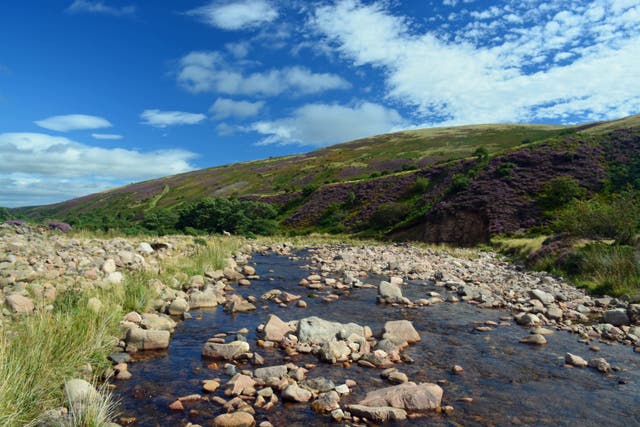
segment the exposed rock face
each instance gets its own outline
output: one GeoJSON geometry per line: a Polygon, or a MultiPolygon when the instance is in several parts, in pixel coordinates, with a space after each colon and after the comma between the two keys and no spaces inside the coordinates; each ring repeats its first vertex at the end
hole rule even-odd
{"type": "Polygon", "coordinates": [[[388,406],[403,409],[409,411],[426,411],[438,408],[441,404],[443,393],[442,388],[436,384],[426,383],[417,384],[412,382],[406,383],[369,392],[359,404],[371,407],[381,407],[388,406]]]}

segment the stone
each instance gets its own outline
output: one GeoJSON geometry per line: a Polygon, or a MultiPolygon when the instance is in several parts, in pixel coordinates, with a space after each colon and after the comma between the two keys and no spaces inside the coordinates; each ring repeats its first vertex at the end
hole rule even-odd
{"type": "Polygon", "coordinates": [[[627,309],[628,317],[630,321],[630,323],[635,324],[640,324],[640,304],[630,304],[627,309]]]}
{"type": "Polygon", "coordinates": [[[213,419],[213,427],[251,427],[255,426],[255,421],[253,415],[247,412],[241,411],[219,415],[213,419]]]}
{"type": "Polygon", "coordinates": [[[169,409],[177,411],[184,411],[184,406],[181,400],[176,400],[169,405],[169,409]]]}
{"type": "Polygon", "coordinates": [[[256,271],[254,267],[247,265],[246,264],[243,268],[243,273],[248,276],[252,276],[256,274],[256,271]]]}
{"type": "Polygon", "coordinates": [[[543,345],[547,343],[547,341],[545,337],[541,334],[532,334],[523,338],[518,342],[531,345],[543,345]]]}
{"type": "Polygon", "coordinates": [[[530,313],[524,313],[523,315],[516,317],[516,321],[519,325],[524,326],[536,326],[540,324],[541,322],[539,318],[534,314],[530,313]]]}
{"type": "Polygon", "coordinates": [[[333,339],[323,343],[321,348],[318,354],[321,360],[326,361],[330,363],[336,363],[338,360],[347,358],[350,354],[352,350],[348,345],[346,341],[333,339]]]}
{"type": "Polygon", "coordinates": [[[311,403],[311,407],[314,412],[322,414],[330,413],[334,410],[339,408],[340,396],[336,391],[332,390],[328,392],[322,393],[311,403]]]}
{"type": "Polygon", "coordinates": [[[203,390],[207,392],[214,392],[220,387],[220,383],[218,381],[214,380],[203,380],[202,385],[203,390]]]}
{"type": "Polygon", "coordinates": [[[124,281],[124,277],[122,273],[117,271],[108,274],[105,278],[105,283],[110,284],[114,284],[114,285],[123,283],[124,281]]]}
{"type": "Polygon", "coordinates": [[[189,305],[187,301],[183,298],[179,297],[172,301],[168,309],[168,314],[175,316],[183,315],[182,314],[189,311],[189,305]]]}
{"type": "Polygon", "coordinates": [[[596,369],[602,373],[606,373],[610,372],[611,368],[610,364],[603,358],[594,358],[589,361],[589,367],[596,369]]]}
{"type": "Polygon", "coordinates": [[[579,356],[575,355],[571,353],[566,353],[565,358],[565,363],[572,366],[579,367],[584,367],[588,366],[588,362],[586,360],[579,356]]]}
{"type": "Polygon", "coordinates": [[[402,293],[401,288],[397,285],[390,283],[386,281],[381,281],[378,288],[378,294],[377,299],[379,303],[385,304],[400,303],[400,304],[405,302],[402,293]]]}
{"type": "Polygon", "coordinates": [[[284,322],[280,318],[275,315],[271,314],[268,319],[264,327],[263,333],[266,340],[278,342],[282,341],[286,335],[294,331],[294,330],[289,324],[284,322]]]}
{"type": "Polygon", "coordinates": [[[72,379],[65,382],[64,387],[64,392],[68,402],[71,407],[76,408],[80,407],[99,397],[99,394],[95,387],[90,383],[82,379],[72,379]]]}
{"type": "Polygon", "coordinates": [[[387,321],[384,326],[383,338],[388,339],[394,343],[401,346],[408,344],[419,342],[421,338],[419,334],[415,329],[410,321],[406,320],[398,320],[394,321],[387,321]]]}
{"type": "Polygon", "coordinates": [[[246,375],[240,374],[238,373],[232,377],[226,385],[225,390],[225,394],[230,395],[239,395],[243,393],[247,389],[252,388],[256,385],[256,381],[252,378],[246,375]]]}
{"type": "Polygon", "coordinates": [[[365,329],[361,326],[354,323],[343,324],[329,321],[314,316],[302,319],[298,322],[297,333],[300,342],[304,343],[321,344],[334,338],[342,331],[346,332],[347,336],[352,333],[362,336],[366,336],[365,329]]]}
{"type": "Polygon", "coordinates": [[[188,302],[190,309],[203,308],[216,307],[217,305],[225,300],[224,296],[218,293],[212,289],[208,289],[204,291],[197,290],[189,294],[189,300],[188,302]]]}
{"type": "Polygon", "coordinates": [[[135,328],[132,328],[127,331],[126,338],[127,345],[134,345],[139,350],[155,350],[168,348],[170,339],[170,332],[165,330],[159,330],[135,328]]]}
{"type": "Polygon", "coordinates": [[[538,300],[544,304],[544,305],[548,305],[553,303],[554,301],[555,303],[555,297],[552,295],[548,293],[538,289],[534,289],[534,290],[529,291],[529,294],[530,298],[538,300]]]}
{"type": "Polygon", "coordinates": [[[373,407],[369,406],[354,404],[356,405],[349,405],[348,409],[353,415],[365,418],[373,422],[379,423],[383,423],[406,420],[407,416],[407,412],[402,409],[386,406],[373,407]]]}
{"type": "Polygon", "coordinates": [[[202,356],[206,358],[228,360],[233,360],[240,355],[250,351],[250,347],[248,343],[243,341],[234,341],[227,344],[211,342],[206,343],[202,351],[202,356]]]}
{"type": "Polygon", "coordinates": [[[143,313],[141,325],[146,329],[151,330],[161,330],[166,331],[173,332],[176,325],[175,321],[169,317],[165,315],[161,315],[154,313],[143,313]]]}
{"type": "Polygon", "coordinates": [[[150,255],[154,252],[155,252],[151,245],[149,243],[143,242],[137,246],[136,250],[146,255],[150,255]]]}
{"type": "Polygon", "coordinates": [[[27,314],[33,312],[34,308],[35,308],[33,300],[27,297],[17,294],[13,294],[6,296],[5,301],[8,307],[15,313],[22,313],[27,314]]]}
{"type": "Polygon", "coordinates": [[[380,407],[389,406],[402,409],[409,411],[422,411],[433,410],[441,406],[443,391],[441,387],[435,384],[427,383],[422,383],[418,384],[411,382],[406,383],[369,392],[359,404],[371,407],[380,407]]]}
{"type": "Polygon", "coordinates": [[[629,318],[627,315],[627,311],[623,308],[614,309],[608,310],[603,313],[603,318],[605,323],[608,323],[614,326],[620,326],[629,324],[629,318]]]}
{"type": "Polygon", "coordinates": [[[87,302],[87,309],[97,314],[101,311],[102,307],[102,303],[99,299],[95,297],[91,297],[87,302]]]}
{"type": "Polygon", "coordinates": [[[105,274],[109,274],[115,272],[116,270],[116,264],[114,260],[115,259],[109,258],[103,263],[101,269],[105,274]]]}
{"type": "Polygon", "coordinates": [[[298,402],[302,403],[307,402],[311,399],[312,393],[308,390],[304,389],[300,387],[296,384],[291,384],[285,388],[282,392],[282,399],[284,400],[298,402]]]}
{"type": "Polygon", "coordinates": [[[276,378],[280,379],[286,376],[288,372],[288,369],[286,365],[277,365],[275,366],[271,366],[267,367],[259,368],[254,371],[254,377],[259,380],[264,382],[270,378],[276,378]]]}

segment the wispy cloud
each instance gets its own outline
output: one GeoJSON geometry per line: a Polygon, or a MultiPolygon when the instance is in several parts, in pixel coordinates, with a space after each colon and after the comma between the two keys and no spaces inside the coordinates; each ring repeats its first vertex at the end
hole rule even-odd
{"type": "Polygon", "coordinates": [[[329,73],[315,73],[304,67],[295,66],[258,72],[246,73],[227,63],[221,53],[213,51],[194,51],[181,58],[177,78],[179,83],[192,93],[215,92],[234,95],[252,95],[273,96],[288,91],[300,94],[311,94],[336,89],[345,89],[350,87],[349,83],[339,76],[329,73]]]}
{"type": "Polygon", "coordinates": [[[143,124],[161,128],[178,125],[192,125],[197,124],[207,118],[204,114],[178,111],[163,111],[156,109],[150,109],[142,112],[140,116],[143,121],[143,124]]]}
{"type": "Polygon", "coordinates": [[[363,102],[353,106],[315,103],[305,105],[295,110],[291,116],[273,121],[262,121],[251,124],[250,130],[267,136],[259,143],[260,145],[275,144],[292,144],[318,146],[324,146],[377,134],[385,133],[407,125],[398,112],[378,104],[367,102],[363,102]]]}
{"type": "Polygon", "coordinates": [[[209,111],[213,114],[215,119],[222,119],[230,117],[245,118],[254,116],[258,114],[264,105],[264,101],[248,102],[250,101],[237,101],[225,98],[218,98],[211,107],[209,111]]]}
{"type": "Polygon", "coordinates": [[[417,29],[409,18],[392,14],[386,7],[386,2],[363,3],[355,0],[344,0],[317,8],[312,23],[326,41],[349,63],[359,67],[372,67],[380,71],[385,80],[387,97],[412,109],[427,123],[452,124],[519,121],[536,121],[550,119],[594,120],[624,116],[640,110],[640,89],[636,77],[640,74],[640,6],[637,1],[597,0],[592,2],[551,0],[532,8],[530,2],[507,1],[499,8],[490,8],[476,13],[459,28],[446,31],[426,31],[417,29]]]}
{"type": "Polygon", "coordinates": [[[92,0],[75,0],[67,9],[68,12],[73,13],[84,13],[103,14],[115,16],[121,16],[134,15],[136,11],[136,5],[128,5],[119,7],[111,6],[102,1],[92,0]]]}
{"type": "Polygon", "coordinates": [[[123,139],[123,136],[119,134],[110,134],[96,133],[92,133],[91,135],[94,139],[103,140],[118,140],[123,139]]]}
{"type": "Polygon", "coordinates": [[[3,205],[12,206],[50,203],[110,188],[137,180],[149,179],[183,172],[194,169],[189,162],[197,155],[186,150],[170,150],[143,152],[121,148],[106,149],[83,144],[67,138],[39,133],[0,133],[0,199],[3,205]]]}
{"type": "Polygon", "coordinates": [[[187,15],[192,16],[209,25],[226,30],[238,30],[257,27],[262,24],[271,22],[278,17],[278,12],[274,5],[270,2],[265,0],[241,0],[239,1],[213,1],[208,4],[186,12],[187,15]]]}
{"type": "Polygon", "coordinates": [[[73,114],[67,115],[54,116],[33,122],[40,127],[51,130],[65,132],[73,130],[96,129],[111,127],[112,125],[109,121],[101,117],[81,114],[73,114]]]}

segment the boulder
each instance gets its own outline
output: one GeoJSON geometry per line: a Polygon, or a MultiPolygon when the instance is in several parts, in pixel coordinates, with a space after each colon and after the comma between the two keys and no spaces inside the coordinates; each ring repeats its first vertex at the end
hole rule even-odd
{"type": "Polygon", "coordinates": [[[213,420],[213,427],[252,427],[256,425],[253,415],[247,412],[241,411],[219,415],[213,420]]]}
{"type": "Polygon", "coordinates": [[[278,342],[282,341],[287,334],[294,331],[294,329],[290,327],[291,326],[280,319],[277,315],[270,314],[263,330],[265,340],[278,342]]]}
{"type": "Polygon", "coordinates": [[[538,300],[544,304],[544,305],[548,305],[554,302],[556,298],[552,295],[548,293],[538,289],[534,289],[534,290],[529,291],[529,296],[531,299],[538,300]]]}
{"type": "Polygon", "coordinates": [[[348,345],[346,341],[339,340],[334,339],[324,342],[319,352],[320,359],[330,363],[334,363],[338,360],[347,358],[350,354],[352,350],[348,345]]]}
{"type": "Polygon", "coordinates": [[[242,394],[245,389],[252,388],[255,386],[256,382],[254,379],[246,375],[240,374],[236,374],[231,378],[227,384],[225,389],[225,393],[229,395],[238,395],[242,394]]]}
{"type": "Polygon", "coordinates": [[[189,305],[187,301],[183,298],[179,297],[172,301],[168,308],[168,312],[170,315],[177,316],[181,315],[184,313],[189,311],[189,305]]]}
{"type": "Polygon", "coordinates": [[[628,317],[631,323],[634,324],[640,324],[640,304],[630,304],[628,307],[628,317]]]}
{"type": "Polygon", "coordinates": [[[265,382],[270,378],[277,378],[279,379],[287,375],[288,369],[286,365],[278,365],[274,366],[259,368],[254,371],[254,377],[258,380],[265,382]]]}
{"type": "Polygon", "coordinates": [[[370,407],[383,407],[388,406],[402,409],[410,411],[426,411],[435,409],[440,407],[443,394],[442,388],[436,384],[426,383],[417,384],[413,382],[406,383],[377,390],[367,393],[366,397],[358,404],[370,407]]]}
{"type": "Polygon", "coordinates": [[[419,334],[415,329],[410,321],[406,320],[398,320],[394,321],[387,321],[384,326],[383,339],[387,339],[400,346],[405,346],[412,343],[418,342],[422,339],[419,334]]]}
{"type": "Polygon", "coordinates": [[[627,312],[624,308],[616,308],[618,309],[613,309],[605,311],[603,315],[604,322],[616,326],[621,326],[629,324],[629,318],[627,312]]]}
{"type": "Polygon", "coordinates": [[[212,289],[208,289],[203,292],[203,291],[196,290],[189,295],[189,305],[191,309],[201,308],[216,307],[217,305],[225,300],[224,296],[218,293],[212,289]]]}
{"type": "Polygon", "coordinates": [[[566,353],[565,358],[565,363],[572,366],[580,367],[584,367],[588,366],[588,362],[586,360],[579,356],[570,353],[566,353]]]}
{"type": "Polygon", "coordinates": [[[153,330],[162,330],[166,331],[173,332],[176,325],[175,321],[169,317],[165,315],[161,315],[154,313],[143,313],[141,325],[146,329],[153,330]]]}
{"type": "Polygon", "coordinates": [[[31,313],[35,308],[33,300],[27,297],[23,296],[19,294],[12,294],[6,296],[5,301],[8,307],[15,313],[31,313]]]}
{"type": "Polygon", "coordinates": [[[531,345],[543,345],[547,343],[547,341],[543,334],[532,334],[523,338],[518,342],[531,345]]]}
{"type": "Polygon", "coordinates": [[[349,405],[348,409],[353,415],[367,419],[377,423],[383,423],[395,421],[401,421],[406,420],[407,414],[405,410],[387,406],[373,407],[361,405],[349,405]]]}
{"type": "Polygon", "coordinates": [[[401,289],[398,285],[390,283],[386,281],[381,281],[378,288],[378,294],[377,299],[379,303],[386,304],[398,303],[400,304],[405,302],[405,298],[404,300],[401,289]]]}
{"type": "Polygon", "coordinates": [[[68,402],[71,407],[74,408],[90,403],[94,399],[100,396],[95,387],[90,383],[82,379],[72,379],[65,382],[64,387],[64,392],[68,402]]]}
{"type": "Polygon", "coordinates": [[[126,338],[127,345],[134,345],[139,350],[155,350],[168,348],[170,339],[170,332],[166,330],[143,329],[139,328],[132,328],[127,331],[126,338]]]}
{"type": "Polygon", "coordinates": [[[344,331],[346,337],[353,333],[362,336],[366,336],[365,329],[361,326],[354,323],[343,324],[329,321],[314,316],[302,319],[298,322],[297,333],[300,342],[304,343],[321,344],[334,338],[344,331]]]}
{"type": "Polygon", "coordinates": [[[304,389],[300,387],[296,384],[291,384],[285,388],[282,392],[282,399],[284,400],[296,402],[307,402],[312,398],[312,393],[308,390],[304,389]]]}
{"type": "Polygon", "coordinates": [[[202,351],[202,356],[207,358],[227,360],[233,360],[242,354],[250,351],[250,347],[248,343],[244,341],[234,341],[227,344],[211,342],[206,343],[202,351]]]}
{"type": "Polygon", "coordinates": [[[324,414],[332,412],[334,410],[339,408],[340,396],[336,391],[332,390],[325,393],[321,393],[316,400],[313,401],[311,405],[312,410],[317,413],[324,414]]]}

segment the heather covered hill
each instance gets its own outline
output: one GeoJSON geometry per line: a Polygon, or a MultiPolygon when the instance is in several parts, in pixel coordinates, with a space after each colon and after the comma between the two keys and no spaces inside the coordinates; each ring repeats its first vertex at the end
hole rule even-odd
{"type": "MultiPolygon", "coordinates": [[[[79,225],[92,225],[100,215],[100,228],[125,228],[143,224],[153,232],[156,222],[163,222],[165,229],[171,229],[178,221],[178,213],[204,197],[237,199],[271,204],[277,208],[276,219],[282,230],[300,233],[313,231],[357,233],[401,239],[468,244],[488,241],[491,235],[516,232],[547,226],[555,210],[575,198],[589,199],[600,194],[618,193],[627,187],[634,188],[640,181],[640,116],[632,116],[621,120],[570,127],[531,125],[488,125],[416,130],[378,136],[329,147],[303,155],[243,163],[202,170],[131,185],[54,205],[13,210],[14,214],[41,218],[66,220],[79,225]],[[561,204],[544,204],[545,193],[555,186],[560,192],[573,191],[561,204]]],[[[246,209],[254,212],[257,205],[246,209]]]]}

